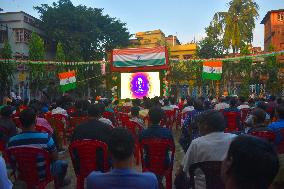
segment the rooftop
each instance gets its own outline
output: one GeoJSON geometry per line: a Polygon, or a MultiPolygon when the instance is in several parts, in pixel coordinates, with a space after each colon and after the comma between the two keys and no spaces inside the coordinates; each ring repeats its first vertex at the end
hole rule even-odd
{"type": "Polygon", "coordinates": [[[261,24],[265,24],[266,21],[269,17],[271,13],[273,13],[284,12],[284,9],[280,9],[278,10],[272,10],[267,12],[267,13],[261,22],[261,24]]]}

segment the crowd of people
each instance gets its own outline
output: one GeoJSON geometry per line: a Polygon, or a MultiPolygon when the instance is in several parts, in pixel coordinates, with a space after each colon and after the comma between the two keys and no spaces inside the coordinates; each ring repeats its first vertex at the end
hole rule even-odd
{"type": "MultiPolygon", "coordinates": [[[[205,172],[200,169],[194,170],[194,176],[190,170],[195,164],[205,162],[220,162],[220,179],[222,179],[222,188],[231,189],[277,189],[284,188],[284,135],[284,101],[273,96],[266,99],[247,99],[243,97],[197,98],[189,97],[178,99],[173,96],[125,100],[98,98],[94,100],[83,100],[73,99],[70,95],[65,95],[52,102],[44,102],[36,100],[27,100],[4,98],[0,110],[0,138],[3,145],[3,153],[8,149],[24,146],[29,146],[43,149],[51,154],[51,172],[59,187],[68,186],[72,180],[65,175],[70,167],[65,159],[59,158],[67,149],[58,133],[57,128],[49,122],[48,117],[55,115],[63,116],[66,126],[70,117],[86,117],[87,119],[74,127],[67,139],[70,143],[86,139],[100,141],[106,144],[110,155],[109,162],[111,168],[110,172],[105,172],[102,151],[96,151],[96,159],[97,169],[90,173],[86,180],[87,189],[96,188],[114,189],[119,188],[151,188],[155,189],[164,187],[162,175],[146,172],[138,172],[134,164],[136,143],[140,143],[146,139],[165,139],[176,145],[180,145],[184,152],[184,156],[181,165],[173,164],[177,169],[174,183],[176,188],[190,188],[189,179],[194,177],[194,184],[196,189],[205,189],[208,184],[205,172]],[[139,127],[137,131],[138,141],[132,133],[119,118],[121,112],[139,127]],[[268,140],[264,137],[256,136],[255,132],[268,132],[276,135],[272,140],[268,140]],[[172,111],[173,118],[170,127],[164,125],[168,111],[172,111]],[[20,125],[14,118],[19,118],[20,125]],[[173,125],[178,126],[175,132],[173,125]],[[44,131],[37,128],[43,127],[44,131]]],[[[12,189],[12,183],[8,177],[4,159],[0,157],[0,189],[12,189]]],[[[148,148],[144,154],[140,154],[146,163],[151,160],[148,148]]],[[[165,168],[170,166],[170,152],[166,152],[165,168]]],[[[45,173],[39,165],[38,172],[40,178],[45,178],[45,173]]],[[[17,169],[13,165],[13,161],[9,161],[9,169],[17,169]]],[[[42,159],[38,158],[38,165],[44,164],[42,159]]],[[[74,167],[80,167],[79,159],[74,167]]],[[[72,152],[76,158],[78,155],[76,151],[72,152]]]]}

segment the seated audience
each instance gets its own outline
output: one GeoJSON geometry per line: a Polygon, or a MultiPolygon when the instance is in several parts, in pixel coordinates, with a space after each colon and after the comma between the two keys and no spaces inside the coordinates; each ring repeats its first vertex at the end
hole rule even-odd
{"type": "MultiPolygon", "coordinates": [[[[78,140],[88,139],[92,139],[96,140],[101,141],[107,144],[109,143],[110,135],[112,128],[111,126],[100,121],[99,120],[101,117],[101,106],[98,104],[91,104],[88,109],[89,120],[83,123],[78,125],[75,129],[72,137],[71,138],[71,142],[78,140]]],[[[98,151],[97,154],[98,158],[97,159],[98,170],[103,170],[103,158],[100,157],[103,157],[102,151],[98,151]]]]}
{"type": "Polygon", "coordinates": [[[226,121],[228,127],[228,120],[229,122],[228,117],[229,119],[228,114],[228,113],[232,112],[237,113],[237,115],[236,120],[232,120],[237,122],[236,123],[237,128],[240,128],[241,127],[240,122],[240,111],[237,107],[237,100],[234,98],[233,97],[230,101],[230,103],[229,108],[224,109],[224,114],[226,121]]]}
{"type": "Polygon", "coordinates": [[[269,129],[265,123],[266,113],[265,111],[259,108],[255,108],[251,113],[252,124],[251,128],[248,128],[248,132],[246,133],[250,133],[254,131],[271,131],[273,130],[269,129]]]}
{"type": "MultiPolygon", "coordinates": [[[[139,141],[142,141],[144,139],[168,139],[174,142],[173,136],[171,132],[168,128],[162,127],[161,128],[160,122],[162,119],[164,115],[164,113],[162,109],[156,106],[157,107],[153,106],[149,111],[149,121],[150,123],[147,129],[143,130],[140,134],[139,139],[139,141]]],[[[157,175],[159,183],[160,187],[161,185],[162,177],[159,175],[157,175]]],[[[148,155],[146,150],[146,154],[144,158],[146,161],[147,163],[148,155]]],[[[165,154],[167,155],[168,158],[169,156],[169,154],[165,154]]],[[[169,164],[169,162],[165,162],[168,164],[169,164]]]]}
{"type": "Polygon", "coordinates": [[[7,174],[6,165],[4,160],[0,155],[0,188],[3,189],[12,189],[13,185],[9,179],[7,174]]]}
{"type": "Polygon", "coordinates": [[[132,121],[138,124],[143,128],[145,128],[145,124],[143,120],[143,118],[142,120],[139,116],[139,107],[135,106],[131,108],[131,117],[130,121],[132,121]]]}
{"type": "Polygon", "coordinates": [[[279,163],[277,155],[272,145],[264,140],[259,139],[255,137],[242,135],[243,136],[239,136],[233,140],[229,148],[226,159],[223,161],[222,168],[222,178],[226,189],[268,189],[277,173],[279,168],[279,163]]]}
{"type": "Polygon", "coordinates": [[[194,110],[193,101],[192,99],[188,99],[186,104],[185,105],[185,106],[182,111],[182,113],[184,113],[189,112],[194,110]]]}
{"type": "Polygon", "coordinates": [[[56,108],[51,111],[52,114],[61,114],[67,117],[68,117],[67,111],[66,110],[62,108],[63,104],[63,100],[64,99],[60,98],[58,100],[57,98],[56,104],[56,108]]]}
{"type": "Polygon", "coordinates": [[[104,103],[99,103],[99,104],[101,111],[101,116],[98,120],[108,125],[113,126],[113,123],[115,119],[114,114],[114,112],[110,112],[112,115],[110,119],[103,117],[103,113],[107,111],[105,111],[105,107],[104,103]]]}
{"type": "Polygon", "coordinates": [[[131,107],[132,105],[131,101],[128,97],[127,99],[126,97],[125,102],[123,105],[124,106],[131,107]]]}
{"type": "Polygon", "coordinates": [[[9,138],[17,134],[17,131],[16,126],[12,119],[11,118],[13,111],[12,107],[10,106],[4,106],[0,111],[0,127],[3,127],[7,132],[6,134],[2,133],[0,133],[0,137],[5,143],[9,141],[9,138]],[[9,135],[6,135],[7,134],[9,135]]]}
{"type": "MultiPolygon", "coordinates": [[[[198,116],[197,120],[197,124],[200,131],[201,137],[194,139],[191,143],[186,153],[182,162],[182,172],[188,173],[190,166],[195,163],[207,161],[223,161],[225,158],[231,142],[235,137],[236,135],[228,133],[224,133],[225,123],[224,117],[220,112],[213,110],[207,110],[198,116]]],[[[203,173],[199,170],[197,170],[195,176],[196,174],[195,183],[196,189],[205,189],[205,179],[203,173]]]]}
{"type": "Polygon", "coordinates": [[[284,104],[283,104],[276,106],[276,116],[278,119],[277,121],[269,125],[268,128],[272,129],[276,134],[275,145],[277,145],[281,143],[284,139],[280,131],[280,129],[284,129],[284,104]]]}
{"type": "Polygon", "coordinates": [[[197,126],[195,122],[195,118],[204,111],[204,109],[203,104],[201,100],[195,100],[194,105],[194,110],[188,112],[185,119],[183,124],[182,125],[182,132],[181,137],[179,141],[184,151],[185,152],[186,152],[192,140],[200,136],[200,134],[197,126]]]}
{"type": "MultiPolygon", "coordinates": [[[[23,110],[20,114],[20,120],[22,124],[23,128],[22,127],[23,132],[10,138],[9,142],[8,143],[8,148],[15,147],[26,146],[39,147],[50,152],[52,160],[53,160],[52,164],[51,171],[54,177],[58,180],[59,184],[59,186],[64,186],[70,184],[70,179],[65,178],[68,166],[67,162],[63,160],[58,160],[58,155],[56,147],[52,138],[46,133],[35,132],[36,117],[36,113],[33,108],[29,108],[25,110],[23,110]]],[[[42,164],[41,160],[39,160],[38,164],[42,164]]],[[[39,174],[42,175],[42,172],[39,174]]]]}
{"type": "Polygon", "coordinates": [[[164,113],[160,108],[156,107],[152,107],[149,111],[149,120],[150,124],[147,129],[143,130],[140,135],[140,140],[148,138],[156,138],[169,139],[173,140],[173,137],[171,131],[167,128],[161,127],[160,124],[160,120],[161,122],[163,115],[164,117],[164,113]]]}
{"type": "Polygon", "coordinates": [[[88,106],[90,105],[89,101],[85,100],[78,100],[75,102],[75,106],[74,110],[76,110],[68,116],[72,117],[76,117],[87,116],[88,106]]]}
{"type": "Polygon", "coordinates": [[[220,111],[221,110],[225,110],[223,109],[229,108],[229,104],[226,103],[226,99],[223,97],[221,97],[218,104],[215,105],[214,110],[220,111]]]}
{"type": "Polygon", "coordinates": [[[161,108],[164,110],[171,110],[175,109],[171,107],[169,103],[169,98],[168,100],[167,98],[163,100],[164,104],[165,105],[161,108]]]}
{"type": "Polygon", "coordinates": [[[258,104],[257,102],[257,106],[256,104],[257,108],[259,108],[265,111],[266,115],[266,119],[265,117],[267,123],[268,122],[270,121],[270,116],[267,112],[266,113],[268,104],[266,102],[262,101],[261,100],[258,104]]]}
{"type": "Polygon", "coordinates": [[[240,110],[245,109],[250,109],[250,107],[247,102],[246,102],[244,97],[240,97],[239,100],[240,104],[237,108],[240,110]]]}
{"type": "Polygon", "coordinates": [[[170,103],[170,107],[174,109],[179,109],[179,108],[176,104],[176,99],[174,97],[170,97],[172,98],[169,98],[170,103]]]}
{"type": "Polygon", "coordinates": [[[158,189],[158,184],[156,176],[152,173],[139,173],[135,170],[135,166],[133,165],[134,157],[133,152],[134,154],[134,148],[135,142],[133,137],[131,133],[127,129],[123,128],[116,128],[112,130],[112,131],[109,143],[109,151],[111,155],[112,159],[113,169],[109,173],[93,172],[87,177],[87,189],[92,189],[96,188],[105,189],[115,189],[119,188],[128,189],[158,189]]]}
{"type": "Polygon", "coordinates": [[[107,112],[114,113],[114,111],[112,107],[111,106],[111,101],[107,99],[103,101],[103,102],[105,106],[105,111],[107,112]]]}

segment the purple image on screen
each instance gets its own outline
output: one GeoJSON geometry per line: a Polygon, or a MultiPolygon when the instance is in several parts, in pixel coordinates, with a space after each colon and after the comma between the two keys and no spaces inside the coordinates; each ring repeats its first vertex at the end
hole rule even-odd
{"type": "Polygon", "coordinates": [[[135,73],[134,75],[133,73],[131,80],[131,84],[130,89],[131,87],[132,94],[134,98],[143,98],[144,96],[148,96],[149,88],[149,84],[148,75],[145,73],[135,73]]]}

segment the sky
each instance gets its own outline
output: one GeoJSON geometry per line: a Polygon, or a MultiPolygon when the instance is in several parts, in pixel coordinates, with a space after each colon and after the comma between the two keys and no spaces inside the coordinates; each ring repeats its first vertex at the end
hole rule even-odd
{"type": "MultiPolygon", "coordinates": [[[[201,39],[205,36],[204,28],[208,26],[213,17],[216,12],[228,10],[228,4],[229,0],[138,0],[71,0],[75,6],[81,4],[90,7],[103,8],[105,14],[109,14],[111,17],[115,17],[126,23],[130,33],[133,34],[140,31],[148,31],[157,29],[161,29],[167,36],[173,34],[178,36],[179,40],[183,43],[191,42],[195,39],[197,41],[201,39]]],[[[260,23],[261,21],[269,10],[284,9],[284,0],[255,0],[259,5],[259,17],[256,23],[256,27],[254,31],[254,36],[253,45],[263,47],[264,41],[263,43],[264,27],[260,23]]],[[[38,13],[32,8],[41,4],[50,4],[56,0],[0,0],[0,8],[4,9],[4,12],[23,11],[35,17],[39,17],[38,13]]]]}

